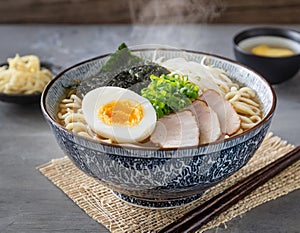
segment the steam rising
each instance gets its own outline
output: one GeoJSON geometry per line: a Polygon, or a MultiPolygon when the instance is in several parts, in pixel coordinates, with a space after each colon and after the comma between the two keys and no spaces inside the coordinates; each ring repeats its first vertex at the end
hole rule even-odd
{"type": "Polygon", "coordinates": [[[224,0],[162,0],[164,1],[159,0],[130,0],[130,10],[132,21],[132,23],[138,24],[143,23],[159,24],[168,23],[209,23],[214,19],[220,16],[225,9],[225,5],[223,1],[224,0]]]}

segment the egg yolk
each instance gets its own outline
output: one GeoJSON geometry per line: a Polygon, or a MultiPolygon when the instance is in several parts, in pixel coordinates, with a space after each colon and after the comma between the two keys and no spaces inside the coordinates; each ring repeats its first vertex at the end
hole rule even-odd
{"type": "Polygon", "coordinates": [[[98,119],[102,121],[104,123],[108,125],[114,125],[131,127],[136,125],[143,119],[144,115],[144,110],[143,106],[139,103],[133,100],[127,99],[123,99],[119,100],[115,100],[108,103],[100,107],[99,108],[97,112],[98,119]]]}
{"type": "Polygon", "coordinates": [[[266,45],[260,45],[253,48],[252,48],[251,52],[256,55],[262,56],[273,57],[281,57],[290,56],[294,55],[294,52],[291,50],[286,48],[282,48],[278,47],[279,48],[271,47],[270,47],[266,45]]]}

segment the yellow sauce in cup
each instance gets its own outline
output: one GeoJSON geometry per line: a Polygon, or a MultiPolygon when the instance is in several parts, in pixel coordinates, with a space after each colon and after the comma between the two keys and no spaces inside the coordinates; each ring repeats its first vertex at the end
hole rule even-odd
{"type": "Polygon", "coordinates": [[[282,57],[291,56],[295,54],[295,52],[289,49],[280,47],[270,47],[266,45],[258,45],[260,46],[255,46],[255,47],[251,49],[251,53],[255,54],[256,55],[270,57],[282,57]]]}

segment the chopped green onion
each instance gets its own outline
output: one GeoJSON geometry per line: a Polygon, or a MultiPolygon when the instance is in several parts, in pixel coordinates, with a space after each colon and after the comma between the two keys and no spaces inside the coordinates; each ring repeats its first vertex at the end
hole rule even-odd
{"type": "Polygon", "coordinates": [[[160,77],[153,75],[150,76],[151,83],[145,88],[141,90],[142,96],[148,99],[151,103],[156,111],[158,119],[173,112],[181,110],[192,103],[191,98],[198,98],[199,87],[192,83],[188,81],[188,76],[184,75],[175,74],[169,75],[162,74],[160,77]]]}

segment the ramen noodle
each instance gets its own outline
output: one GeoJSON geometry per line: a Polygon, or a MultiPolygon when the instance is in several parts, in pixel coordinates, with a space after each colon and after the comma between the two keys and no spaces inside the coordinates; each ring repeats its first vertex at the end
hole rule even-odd
{"type": "Polygon", "coordinates": [[[232,103],[236,111],[240,116],[241,122],[241,128],[245,130],[251,128],[255,125],[260,121],[261,121],[261,116],[262,114],[260,109],[260,105],[257,99],[255,92],[251,89],[247,87],[243,87],[239,89],[233,88],[225,95],[225,99],[232,103]]]}

